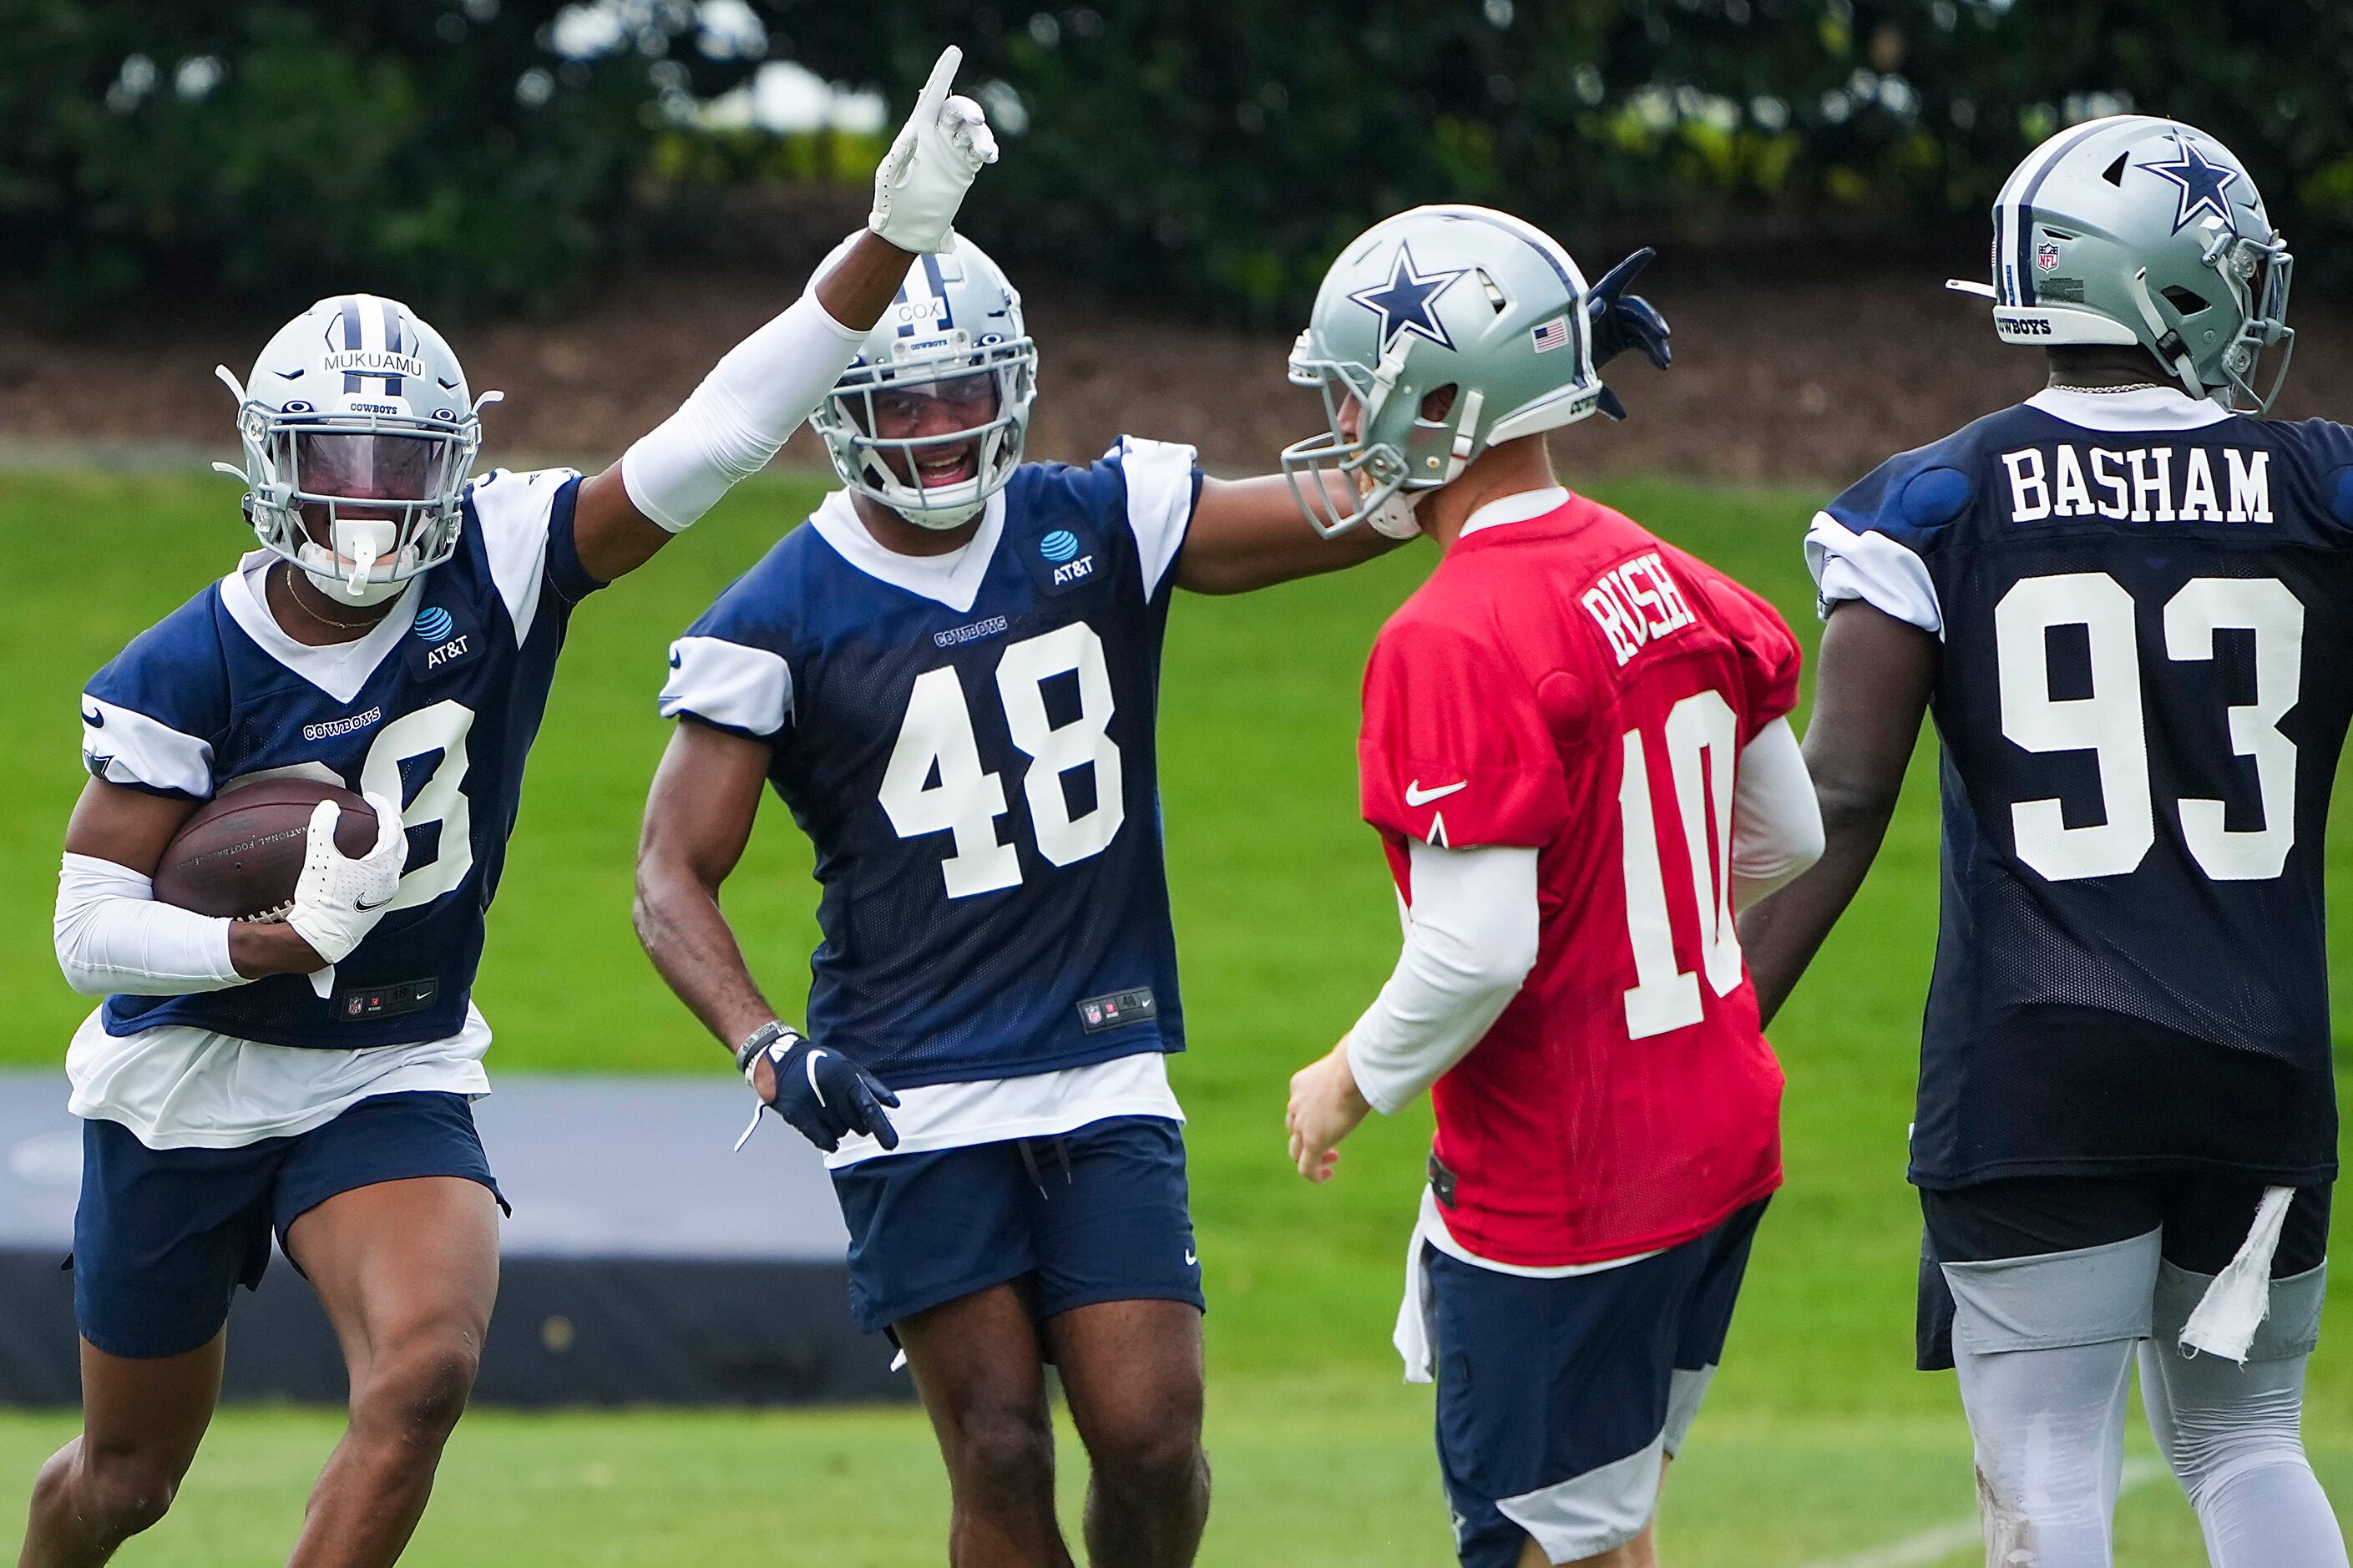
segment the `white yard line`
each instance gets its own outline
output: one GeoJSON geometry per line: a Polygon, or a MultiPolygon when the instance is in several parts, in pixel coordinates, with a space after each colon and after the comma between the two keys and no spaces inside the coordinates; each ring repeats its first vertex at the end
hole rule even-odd
{"type": "MultiPolygon", "coordinates": [[[[1965,1550],[1978,1547],[1982,1540],[1978,1522],[1974,1518],[1940,1525],[1896,1542],[1856,1554],[1813,1564],[1809,1568],[1929,1568],[1965,1550]]],[[[2124,1465],[2119,1489],[2119,1498],[2168,1473],[2163,1463],[2152,1458],[2135,1458],[2124,1465]]]]}

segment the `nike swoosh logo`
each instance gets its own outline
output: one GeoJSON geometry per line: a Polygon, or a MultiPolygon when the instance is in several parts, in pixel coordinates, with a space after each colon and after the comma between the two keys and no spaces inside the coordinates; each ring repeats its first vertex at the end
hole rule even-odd
{"type": "Polygon", "coordinates": [[[81,715],[85,723],[94,728],[102,728],[105,721],[103,710],[85,703],[81,710],[81,715]]]}
{"type": "Polygon", "coordinates": [[[1185,1261],[1187,1266],[1194,1266],[1198,1262],[1194,1249],[1187,1247],[1185,1253],[1185,1261]]]}
{"type": "Polygon", "coordinates": [[[817,1078],[817,1063],[828,1053],[820,1048],[812,1050],[805,1058],[805,1069],[809,1085],[820,1109],[828,1109],[821,1088],[817,1078]]]}
{"type": "Polygon", "coordinates": [[[356,911],[366,912],[383,908],[395,900],[398,896],[396,892],[386,899],[371,903],[355,901],[353,907],[356,911]]]}
{"type": "Polygon", "coordinates": [[[1467,779],[1446,786],[1422,791],[1417,779],[1409,784],[1404,799],[1409,807],[1419,807],[1452,795],[1467,788],[1467,779]]]}

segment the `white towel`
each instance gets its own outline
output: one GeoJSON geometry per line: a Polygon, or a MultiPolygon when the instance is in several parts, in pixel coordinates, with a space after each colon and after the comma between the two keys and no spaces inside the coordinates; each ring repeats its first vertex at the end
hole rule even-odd
{"type": "Polygon", "coordinates": [[[1418,1219],[1409,1241],[1404,1294],[1393,1335],[1393,1343],[1405,1363],[1405,1381],[1428,1384],[1434,1381],[1434,1361],[1430,1327],[1429,1286],[1423,1258],[1427,1210],[1418,1219]]]}
{"type": "Polygon", "coordinates": [[[2189,1318],[2179,1340],[2184,1353],[2209,1352],[2244,1365],[2255,1332],[2269,1313],[2271,1272],[2286,1211],[2296,1191],[2289,1186],[2266,1188],[2247,1237],[2230,1264],[2218,1275],[2189,1318]]]}

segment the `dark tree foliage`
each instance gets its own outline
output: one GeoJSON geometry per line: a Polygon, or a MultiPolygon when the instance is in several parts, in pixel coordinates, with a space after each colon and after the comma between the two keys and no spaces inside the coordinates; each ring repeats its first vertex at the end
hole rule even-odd
{"type": "Polygon", "coordinates": [[[974,76],[1009,83],[1030,125],[968,222],[975,234],[1011,252],[1058,256],[1074,274],[1175,292],[1229,312],[1293,311],[1340,243],[1371,221],[1418,201],[1469,200],[1507,206],[1572,238],[1595,230],[1735,253],[1770,247],[1842,268],[1933,232],[1976,234],[2004,176],[2035,143],[2067,122],[2124,109],[2179,117],[2220,135],[2246,160],[2309,276],[2328,275],[2353,230],[2353,4],[2327,0],[1092,0],[1082,5],[975,7],[966,0],[776,0],[769,12],[820,71],[885,82],[902,102],[940,40],[965,43],[974,76]]]}
{"type": "MultiPolygon", "coordinates": [[[[756,0],[771,52],[834,79],[883,87],[896,115],[944,42],[966,47],[964,84],[987,100],[1008,142],[965,226],[1006,256],[1052,260],[1066,273],[1249,319],[1293,314],[1340,243],[1370,221],[1415,202],[1463,199],[1508,206],[1571,237],[1651,238],[1685,251],[1775,251],[1835,268],[1982,226],[1990,198],[2017,158],[2064,122],[2125,108],[2181,117],[2222,136],[2251,166],[2309,278],[2343,277],[2353,208],[2353,5],[2341,0],[1096,0],[1080,5],[936,0],[756,0]]],[[[628,0],[631,37],[596,58],[565,60],[551,48],[552,0],[0,0],[0,268],[37,277],[59,301],[103,300],[190,268],[252,294],[295,296],[362,279],[436,303],[554,301],[594,265],[633,247],[681,180],[760,168],[743,156],[681,156],[681,108],[736,83],[753,62],[704,56],[691,0],[628,0]]]]}
{"type": "Polygon", "coordinates": [[[242,294],[302,300],[354,283],[448,305],[547,301],[630,238],[633,181],[665,119],[664,99],[723,90],[755,62],[712,62],[691,47],[693,8],[685,3],[642,6],[638,34],[600,58],[567,61],[551,53],[544,32],[563,5],[548,0],[0,0],[0,268],[34,277],[59,305],[80,308],[189,274],[217,278],[242,294]]]}

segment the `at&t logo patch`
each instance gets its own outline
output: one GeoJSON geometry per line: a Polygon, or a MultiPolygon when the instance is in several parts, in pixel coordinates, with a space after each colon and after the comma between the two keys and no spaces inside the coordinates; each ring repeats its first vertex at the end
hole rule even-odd
{"type": "Polygon", "coordinates": [[[1040,575],[1047,591],[1053,593],[1070,588],[1092,577],[1096,568],[1093,554],[1087,552],[1080,536],[1071,529],[1056,529],[1043,535],[1038,542],[1037,549],[1045,569],[1040,575]]]}

